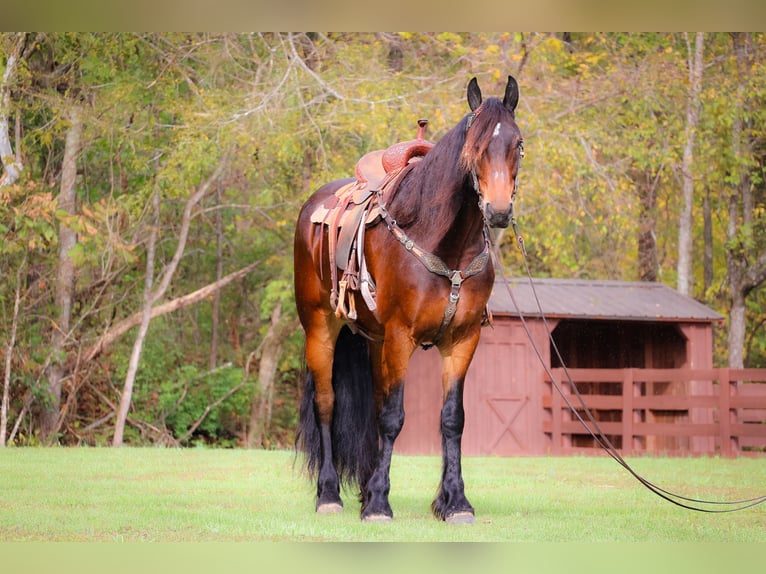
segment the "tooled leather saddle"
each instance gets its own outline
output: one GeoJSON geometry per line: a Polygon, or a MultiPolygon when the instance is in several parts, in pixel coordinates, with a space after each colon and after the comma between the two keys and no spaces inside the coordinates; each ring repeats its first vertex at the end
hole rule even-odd
{"type": "Polygon", "coordinates": [[[428,153],[434,145],[423,137],[428,120],[419,120],[417,134],[415,139],[394,144],[387,149],[371,151],[358,160],[354,170],[355,181],[343,186],[311,214],[311,222],[328,226],[328,249],[331,273],[331,303],[336,315],[355,322],[357,316],[353,291],[360,291],[367,306],[374,313],[376,308],[374,279],[368,273],[364,256],[364,235],[366,228],[377,223],[380,219],[379,200],[393,194],[405,172],[428,153]],[[338,279],[338,270],[343,272],[342,279],[338,279]]]}

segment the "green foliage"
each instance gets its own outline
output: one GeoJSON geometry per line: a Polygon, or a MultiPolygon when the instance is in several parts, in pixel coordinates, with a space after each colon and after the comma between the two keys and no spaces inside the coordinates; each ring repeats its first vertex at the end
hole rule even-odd
{"type": "MultiPolygon", "coordinates": [[[[225,447],[235,446],[240,443],[249,413],[255,384],[249,381],[242,386],[244,373],[242,369],[234,366],[224,366],[211,370],[200,365],[186,363],[187,358],[179,345],[168,344],[175,339],[171,327],[162,321],[155,319],[143,350],[142,366],[137,376],[133,402],[134,418],[157,428],[186,445],[209,444],[225,447]],[[212,406],[237,386],[242,387],[219,405],[212,406]],[[191,435],[184,439],[193,426],[197,426],[191,435]]],[[[117,357],[115,375],[117,380],[124,380],[128,354],[117,357]]],[[[140,444],[147,439],[133,431],[132,439],[140,444]]]]}
{"type": "MultiPolygon", "coordinates": [[[[206,409],[242,381],[243,374],[241,369],[229,367],[213,372],[201,371],[198,367],[189,365],[178,369],[173,374],[176,380],[164,378],[160,383],[158,407],[163,421],[169,430],[177,437],[185,436],[191,428],[205,414],[206,409]]],[[[211,410],[190,438],[185,440],[185,444],[203,445],[212,444],[222,447],[238,446],[250,409],[250,401],[253,391],[253,385],[249,384],[219,406],[211,410]]]]}
{"type": "MultiPolygon", "coordinates": [[[[485,96],[500,94],[509,73],[520,79],[521,97],[517,117],[526,141],[517,212],[534,275],[633,280],[637,275],[637,223],[645,200],[650,199],[661,281],[672,284],[675,276],[680,177],[688,83],[686,36],[672,33],[266,33],[240,34],[178,33],[30,33],[11,95],[11,127],[19,117],[18,143],[26,170],[14,188],[0,188],[0,277],[12,278],[25,260],[23,318],[14,363],[14,413],[25,389],[42,377],[52,329],[58,230],[63,224],[78,231],[78,243],[69,253],[77,268],[73,324],[66,351],[69,365],[111,326],[141,309],[152,195],[159,189],[161,198],[155,279],[159,278],[176,250],[180,220],[186,199],[224,161],[224,173],[195,210],[185,252],[166,298],[188,294],[229,272],[256,261],[259,268],[221,292],[216,326],[210,299],[152,322],[139,371],[134,408],[135,418],[180,438],[215,399],[243,380],[246,359],[262,340],[277,304],[287,325],[296,318],[292,295],[292,234],[297,210],[309,194],[327,181],[352,175],[355,162],[364,152],[414,137],[417,118],[429,118],[428,138],[435,142],[466,113],[465,86],[470,76],[478,76],[485,96]],[[82,107],[85,140],[78,164],[76,215],[56,211],[68,108],[82,107]],[[217,364],[232,367],[210,370],[210,346],[216,331],[217,364]],[[648,180],[654,197],[645,197],[648,180]]],[[[733,253],[751,261],[766,248],[764,175],[766,140],[766,36],[752,34],[750,74],[738,73],[729,34],[707,34],[700,121],[695,152],[695,295],[725,314],[728,309],[726,254],[733,253]],[[746,175],[754,190],[753,218],[740,217],[735,238],[727,237],[730,192],[746,175]],[[701,201],[708,192],[713,216],[713,283],[703,288],[701,201]],[[743,109],[748,147],[738,154],[732,144],[732,125],[743,109]]],[[[77,389],[97,388],[104,396],[73,402],[61,435],[64,442],[90,441],[76,433],[103,417],[122,382],[133,334],[129,333],[96,364],[78,365],[77,389]]],[[[272,435],[288,443],[302,360],[302,332],[286,332],[276,390],[272,435]]],[[[207,416],[190,440],[230,444],[242,435],[254,389],[250,382],[207,416]]],[[[764,354],[763,289],[758,287],[748,298],[748,362],[761,366],[764,354]]],[[[0,340],[7,340],[16,279],[0,284],[0,340]]],[[[510,232],[501,237],[502,254],[512,274],[523,271],[510,232]]],[[[146,426],[128,428],[137,443],[155,440],[146,426]]],[[[12,38],[0,37],[0,63],[12,38]]],[[[719,329],[717,360],[726,361],[719,329]]],[[[109,428],[102,425],[95,433],[105,443],[109,428]]]]}

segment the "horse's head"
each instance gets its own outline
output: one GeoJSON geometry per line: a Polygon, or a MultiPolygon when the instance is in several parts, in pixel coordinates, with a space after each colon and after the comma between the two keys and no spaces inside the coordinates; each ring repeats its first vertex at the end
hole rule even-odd
{"type": "Polygon", "coordinates": [[[472,112],[466,124],[466,136],[462,154],[462,160],[473,181],[474,186],[479,196],[479,205],[486,222],[492,227],[507,227],[511,220],[513,200],[516,192],[516,182],[518,171],[523,154],[523,142],[521,133],[515,121],[515,110],[519,97],[518,85],[515,79],[509,75],[503,101],[493,97],[482,102],[482,96],[475,77],[469,82],[467,93],[468,102],[472,112]]]}

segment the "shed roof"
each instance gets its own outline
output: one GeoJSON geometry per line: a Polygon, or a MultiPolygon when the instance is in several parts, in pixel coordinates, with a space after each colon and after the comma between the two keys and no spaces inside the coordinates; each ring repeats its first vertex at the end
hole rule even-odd
{"type": "Polygon", "coordinates": [[[683,295],[662,283],[589,280],[546,279],[533,279],[534,291],[530,285],[529,279],[508,279],[513,298],[502,281],[497,279],[489,303],[492,314],[518,316],[519,312],[525,317],[539,317],[538,298],[544,315],[550,318],[562,318],[667,322],[715,322],[723,320],[723,316],[695,300],[683,295]]]}

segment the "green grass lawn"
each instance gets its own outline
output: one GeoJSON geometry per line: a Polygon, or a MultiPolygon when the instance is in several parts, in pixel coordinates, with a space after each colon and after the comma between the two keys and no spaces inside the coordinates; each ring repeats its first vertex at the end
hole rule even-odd
{"type": "MultiPolygon", "coordinates": [[[[393,457],[391,500],[396,520],[387,524],[360,523],[355,493],[345,492],[346,511],[341,515],[317,516],[313,508],[314,486],[304,478],[292,452],[243,450],[164,449],[62,449],[12,448],[0,450],[0,541],[111,541],[214,542],[229,541],[491,541],[514,542],[766,542],[766,505],[735,513],[715,515],[688,511],[665,502],[642,487],[610,458],[463,458],[467,494],[476,509],[476,523],[469,526],[446,525],[432,518],[429,506],[438,484],[440,461],[437,457],[393,457]]],[[[685,495],[709,499],[737,499],[766,494],[766,458],[726,460],[711,458],[631,458],[635,469],[658,485],[685,495]]]]}

